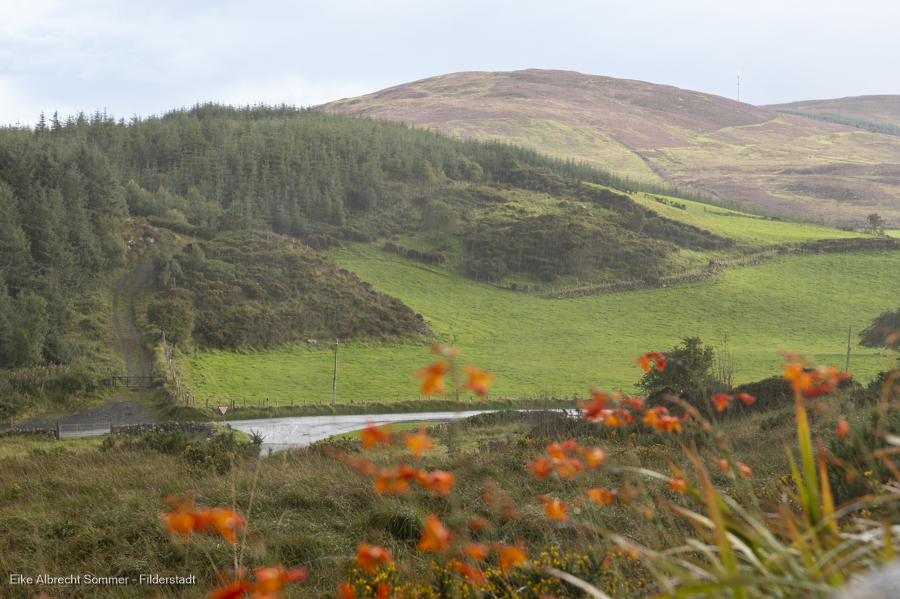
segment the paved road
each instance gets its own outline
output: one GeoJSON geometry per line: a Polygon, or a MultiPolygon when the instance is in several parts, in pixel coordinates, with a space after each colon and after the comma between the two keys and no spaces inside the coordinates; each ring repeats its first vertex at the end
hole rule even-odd
{"type": "Polygon", "coordinates": [[[253,431],[262,433],[265,438],[262,448],[275,450],[308,445],[335,435],[354,431],[365,427],[370,422],[379,425],[390,423],[417,422],[446,422],[496,410],[429,412],[361,415],[318,416],[228,421],[233,428],[249,433],[253,431]]]}

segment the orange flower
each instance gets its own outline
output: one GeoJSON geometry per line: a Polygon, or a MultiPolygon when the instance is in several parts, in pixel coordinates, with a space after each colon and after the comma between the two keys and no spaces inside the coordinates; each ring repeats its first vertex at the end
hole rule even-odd
{"type": "Polygon", "coordinates": [[[641,411],[644,406],[644,399],[637,397],[628,397],[623,400],[623,403],[629,406],[635,411],[641,411]]]}
{"type": "Polygon", "coordinates": [[[752,471],[749,467],[742,463],[739,462],[736,464],[742,476],[747,477],[752,477],[752,471]]]}
{"type": "Polygon", "coordinates": [[[348,582],[344,580],[340,585],[339,589],[342,599],[357,599],[357,595],[355,587],[348,582]]]}
{"type": "Polygon", "coordinates": [[[474,584],[482,584],[485,582],[485,578],[482,572],[477,568],[464,562],[456,561],[452,567],[466,580],[474,584]]]}
{"type": "Polygon", "coordinates": [[[500,554],[500,564],[501,570],[506,571],[511,567],[527,559],[527,554],[524,547],[524,544],[520,538],[514,546],[498,544],[494,545],[494,549],[500,554]]]}
{"type": "Polygon", "coordinates": [[[585,449],[582,455],[582,459],[586,462],[587,467],[592,468],[598,465],[602,465],[608,454],[606,451],[598,448],[592,448],[588,449],[585,449]]]}
{"type": "Polygon", "coordinates": [[[734,397],[742,401],[745,405],[749,405],[753,403],[756,398],[746,393],[737,393],[734,397]]]}
{"type": "Polygon", "coordinates": [[[419,460],[424,450],[431,449],[434,447],[434,442],[426,433],[426,429],[421,426],[416,434],[410,434],[408,433],[404,435],[404,443],[410,448],[411,454],[414,460],[419,460]]]}
{"type": "Polygon", "coordinates": [[[591,388],[592,400],[589,402],[579,402],[578,407],[583,410],[582,417],[588,420],[597,421],[600,417],[602,411],[606,410],[611,398],[606,392],[601,389],[595,388],[591,388]]]}
{"type": "Polygon", "coordinates": [[[612,503],[616,498],[618,492],[608,490],[605,488],[594,488],[590,489],[586,489],[585,491],[593,502],[594,501],[597,505],[603,505],[612,503]]]}
{"type": "Polygon", "coordinates": [[[255,569],[255,576],[257,580],[252,592],[254,596],[269,596],[276,597],[271,593],[279,593],[282,587],[286,584],[297,582],[302,582],[307,576],[306,570],[302,568],[296,568],[291,570],[285,571],[281,564],[272,568],[260,567],[255,569]]]}
{"type": "Polygon", "coordinates": [[[421,532],[421,537],[417,546],[420,551],[444,551],[449,547],[450,533],[442,524],[436,515],[429,515],[426,519],[424,527],[421,532]]]}
{"type": "Polygon", "coordinates": [[[233,544],[237,542],[236,531],[244,528],[246,523],[243,517],[239,514],[227,508],[214,508],[209,510],[203,510],[197,514],[197,530],[203,532],[210,531],[214,531],[220,534],[228,542],[233,544]]]}
{"type": "Polygon", "coordinates": [[[463,547],[461,551],[466,555],[478,561],[484,560],[487,557],[489,549],[484,545],[472,543],[474,544],[469,544],[463,547]]]}
{"type": "Polygon", "coordinates": [[[710,398],[712,402],[716,407],[717,411],[722,412],[728,405],[730,399],[728,395],[723,393],[719,393],[714,395],[710,398]]]}
{"type": "Polygon", "coordinates": [[[651,371],[651,363],[655,364],[657,369],[661,371],[666,367],[666,357],[662,353],[656,352],[652,352],[641,355],[642,356],[634,361],[645,371],[651,371]]]}
{"type": "Polygon", "coordinates": [[[662,406],[657,407],[646,410],[643,415],[643,423],[645,428],[656,427],[659,421],[661,415],[668,414],[668,410],[662,406]]]}
{"type": "Polygon", "coordinates": [[[727,459],[722,459],[712,456],[711,459],[716,465],[722,474],[726,473],[728,471],[730,463],[727,459]]]}
{"type": "Polygon", "coordinates": [[[544,503],[544,509],[548,518],[561,521],[567,521],[568,517],[565,512],[568,508],[567,504],[562,503],[557,499],[552,499],[554,500],[544,503]]]}
{"type": "Polygon", "coordinates": [[[385,582],[381,582],[376,586],[374,599],[387,599],[392,589],[392,587],[389,583],[385,582]]]}
{"type": "Polygon", "coordinates": [[[681,477],[672,477],[669,482],[668,491],[676,491],[682,494],[686,491],[687,487],[687,483],[685,479],[681,477]]]}
{"type": "Polygon", "coordinates": [[[848,436],[850,428],[848,422],[843,418],[838,420],[836,427],[836,433],[839,439],[844,439],[848,436]]]}
{"type": "Polygon", "coordinates": [[[390,562],[392,559],[392,554],[388,549],[378,546],[374,546],[363,543],[358,546],[358,552],[356,557],[356,561],[367,573],[372,574],[383,564],[390,562]]]}
{"type": "Polygon", "coordinates": [[[546,458],[537,457],[532,463],[528,464],[529,469],[530,469],[541,478],[544,478],[550,474],[553,469],[550,460],[546,458]]]}
{"type": "Polygon", "coordinates": [[[484,372],[473,366],[467,366],[463,369],[469,377],[465,385],[465,388],[473,391],[483,398],[487,393],[488,387],[491,381],[495,378],[494,374],[488,372],[484,372]]]}
{"type": "Polygon", "coordinates": [[[207,595],[207,599],[235,599],[253,591],[254,585],[245,580],[235,580],[227,583],[223,586],[216,588],[207,595]]]}
{"type": "Polygon", "coordinates": [[[661,431],[682,433],[681,424],[686,420],[671,416],[662,416],[659,421],[657,429],[661,431]]]}
{"type": "Polygon", "coordinates": [[[449,363],[445,360],[439,360],[431,365],[417,371],[416,374],[422,378],[422,395],[443,394],[444,390],[444,376],[449,372],[449,363]]]}
{"type": "Polygon", "coordinates": [[[557,442],[553,442],[545,448],[547,452],[551,457],[551,458],[562,459],[565,457],[565,451],[562,445],[557,442]]]}
{"type": "Polygon", "coordinates": [[[246,523],[242,516],[238,513],[226,508],[216,508],[200,510],[193,510],[193,496],[188,495],[183,500],[176,497],[170,497],[164,500],[169,506],[171,511],[160,514],[160,518],[165,522],[170,532],[177,533],[187,540],[193,532],[213,532],[219,534],[232,544],[236,542],[236,531],[244,528],[246,523]]]}
{"type": "Polygon", "coordinates": [[[361,432],[362,445],[364,449],[368,449],[377,444],[388,446],[392,446],[391,433],[391,428],[389,425],[380,427],[369,421],[366,426],[361,432]]]}
{"type": "Polygon", "coordinates": [[[477,517],[468,521],[467,526],[472,532],[476,532],[480,530],[486,526],[488,522],[485,518],[481,517],[477,517]]]}
{"type": "Polygon", "coordinates": [[[560,476],[564,477],[575,478],[576,474],[584,469],[584,465],[578,460],[570,458],[564,459],[552,459],[553,466],[558,472],[560,476]]]}
{"type": "Polygon", "coordinates": [[[449,472],[439,470],[435,470],[422,477],[416,479],[422,487],[426,489],[442,495],[448,495],[451,487],[455,484],[455,478],[453,474],[449,472]]]}
{"type": "Polygon", "coordinates": [[[377,493],[384,493],[403,494],[410,491],[408,480],[423,475],[419,470],[412,469],[407,466],[403,466],[399,468],[382,468],[379,472],[375,480],[373,489],[377,493]]]}

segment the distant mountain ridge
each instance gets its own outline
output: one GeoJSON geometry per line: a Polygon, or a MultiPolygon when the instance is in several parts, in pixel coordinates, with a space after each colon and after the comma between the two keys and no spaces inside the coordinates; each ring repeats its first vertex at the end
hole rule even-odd
{"type": "MultiPolygon", "coordinates": [[[[405,122],[468,138],[505,140],[557,156],[597,164],[633,178],[660,180],[727,199],[785,212],[821,215],[838,222],[864,223],[868,214],[878,213],[894,226],[900,226],[900,139],[836,124],[773,112],[773,108],[804,109],[800,104],[758,107],[713,95],[657,84],[563,71],[529,70],[512,72],[467,72],[444,75],[389,88],[369,95],[327,103],[319,109],[405,122]]],[[[857,102],[858,118],[893,119],[893,107],[876,114],[877,99],[857,102]]]]}
{"type": "Polygon", "coordinates": [[[900,125],[900,95],[871,95],[867,96],[848,97],[836,99],[800,101],[789,103],[768,105],[763,107],[772,110],[790,110],[799,112],[832,114],[854,119],[858,119],[886,125],[900,125]]]}

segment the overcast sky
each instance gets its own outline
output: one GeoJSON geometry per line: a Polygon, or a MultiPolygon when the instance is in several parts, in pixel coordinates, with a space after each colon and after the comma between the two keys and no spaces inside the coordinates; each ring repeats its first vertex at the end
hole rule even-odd
{"type": "Polygon", "coordinates": [[[756,105],[872,94],[900,94],[900,33],[900,2],[868,0],[606,0],[582,1],[473,0],[434,2],[395,0],[291,2],[284,1],[172,0],[119,2],[112,0],[0,0],[0,124],[33,124],[41,113],[66,115],[104,110],[118,117],[146,116],[201,102],[315,105],[437,75],[462,71],[504,71],[531,68],[556,69],[653,82],[734,98],[740,70],[740,100],[756,105]]]}

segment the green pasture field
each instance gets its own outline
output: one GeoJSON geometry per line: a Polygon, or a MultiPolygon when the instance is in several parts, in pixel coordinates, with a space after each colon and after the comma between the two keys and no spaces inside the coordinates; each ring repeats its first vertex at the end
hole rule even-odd
{"type": "MultiPolygon", "coordinates": [[[[682,285],[561,300],[521,293],[475,282],[436,267],[380,251],[372,245],[351,245],[328,252],[338,264],[423,314],[442,343],[460,346],[459,364],[472,364],[496,374],[490,396],[586,396],[590,387],[633,389],[641,374],[632,359],[647,351],[669,349],[686,336],[697,336],[710,345],[727,333],[738,384],[780,373],[780,348],[814,355],[820,362],[844,367],[849,326],[853,329],[851,368],[860,380],[868,380],[885,367],[885,353],[856,346],[856,334],[883,310],[895,308],[900,300],[900,253],[825,254],[788,257],[758,266],[727,270],[714,279],[682,285]]],[[[188,360],[199,406],[206,400],[278,397],[280,401],[331,402],[334,353],[327,350],[298,346],[289,351],[199,351],[188,360]]],[[[418,398],[419,388],[414,371],[436,359],[425,346],[369,346],[354,344],[340,348],[338,359],[338,402],[418,398]]]]}
{"type": "Polygon", "coordinates": [[[733,238],[739,247],[762,249],[771,245],[829,239],[864,237],[863,233],[844,231],[828,227],[785,221],[774,221],[730,210],[681,199],[662,196],[670,200],[687,206],[686,210],[663,204],[641,193],[634,193],[629,196],[644,207],[654,210],[664,217],[693,225],[724,237],[733,238]]]}
{"type": "Polygon", "coordinates": [[[900,229],[896,229],[892,230],[885,230],[885,234],[890,237],[900,238],[900,229]]]}

